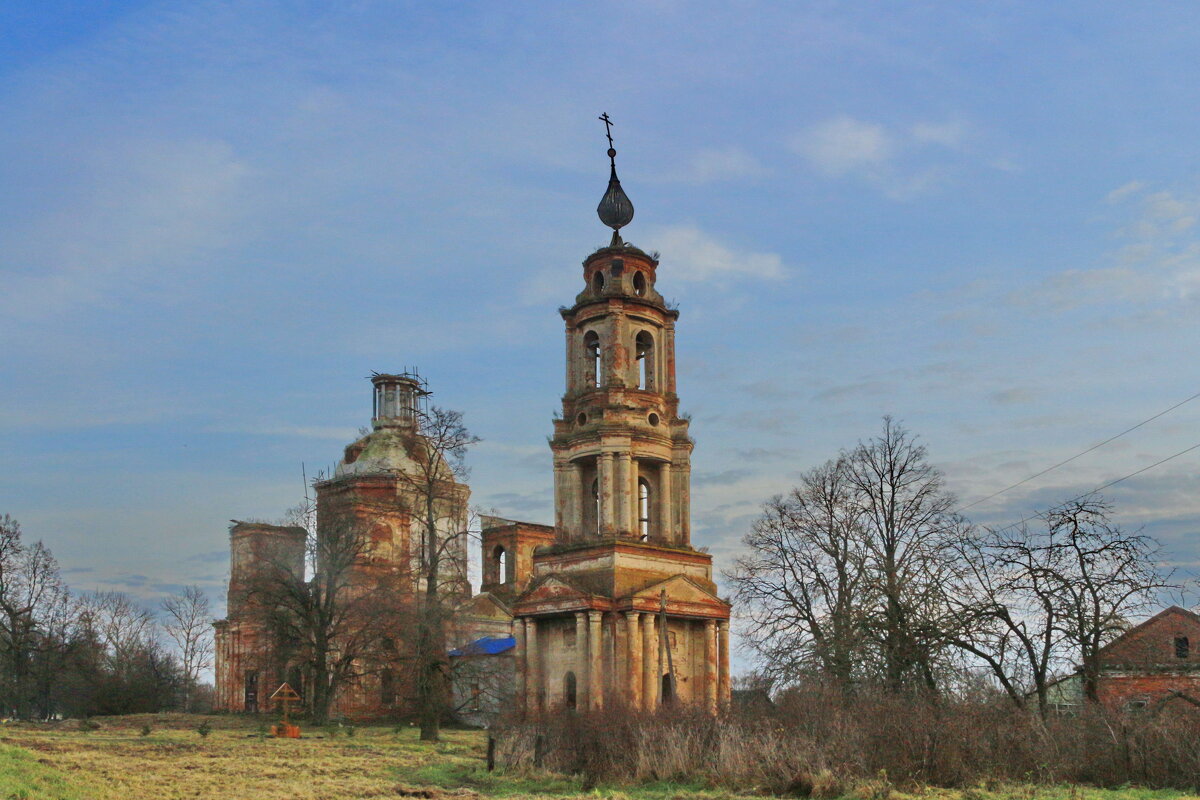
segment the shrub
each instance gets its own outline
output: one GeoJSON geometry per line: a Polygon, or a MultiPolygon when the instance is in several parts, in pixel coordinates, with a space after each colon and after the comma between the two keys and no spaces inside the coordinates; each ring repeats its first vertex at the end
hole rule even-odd
{"type": "Polygon", "coordinates": [[[208,720],[203,720],[198,727],[197,725],[196,731],[202,738],[206,738],[211,732],[211,726],[208,720]]]}
{"type": "Polygon", "coordinates": [[[1114,788],[1129,783],[1156,788],[1191,789],[1200,785],[1200,710],[1178,703],[1159,712],[1117,714],[1095,707],[1044,719],[1001,698],[970,699],[906,697],[865,691],[852,695],[815,688],[788,690],[767,707],[715,717],[694,709],[670,707],[652,715],[615,707],[598,712],[559,713],[540,719],[504,720],[494,728],[497,764],[511,769],[539,768],[582,776],[588,789],[600,781],[688,781],[795,796],[830,798],[845,794],[866,800],[888,800],[899,789],[925,785],[948,787],[993,787],[999,783],[1082,783],[1114,788]]]}
{"type": "Polygon", "coordinates": [[[140,735],[144,737],[149,736],[152,732],[151,728],[148,724],[144,724],[140,730],[140,735]]]}

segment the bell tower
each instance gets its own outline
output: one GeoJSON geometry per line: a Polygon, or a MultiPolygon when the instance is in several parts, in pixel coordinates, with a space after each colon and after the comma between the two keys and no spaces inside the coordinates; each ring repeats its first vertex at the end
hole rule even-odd
{"type": "Polygon", "coordinates": [[[680,416],[675,377],[675,325],[679,315],[656,290],[658,259],[623,240],[619,230],[632,220],[634,208],[616,175],[614,148],[609,134],[610,179],[597,211],[602,223],[613,229],[612,240],[582,261],[582,288],[570,307],[561,308],[566,340],[565,391],[550,443],[554,461],[555,526],[551,528],[499,521],[483,530],[484,551],[508,555],[513,535],[522,534],[531,554],[532,575],[518,558],[512,606],[518,706],[533,715],[562,709],[620,707],[646,711],[681,701],[716,712],[730,701],[728,603],[716,594],[711,555],[690,546],[690,459],[693,446],[687,419],[680,416]]]}
{"type": "Polygon", "coordinates": [[[555,420],[551,447],[554,457],[556,526],[562,543],[615,537],[689,549],[690,456],[693,445],[688,435],[688,421],[680,417],[675,378],[675,324],[680,312],[668,307],[656,287],[658,259],[622,241],[619,230],[633,218],[633,208],[615,173],[615,150],[610,147],[611,178],[597,213],[614,231],[611,244],[592,253],[583,261],[583,288],[570,307],[561,309],[566,331],[566,373],[561,418],[555,420]]]}

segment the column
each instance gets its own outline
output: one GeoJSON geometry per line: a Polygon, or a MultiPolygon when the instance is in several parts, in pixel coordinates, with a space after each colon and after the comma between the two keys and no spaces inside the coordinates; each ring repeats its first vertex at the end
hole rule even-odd
{"type": "Polygon", "coordinates": [[[641,620],[643,643],[642,647],[643,667],[643,687],[642,692],[643,708],[648,711],[655,711],[658,706],[658,689],[660,681],[661,671],[659,664],[659,651],[656,633],[656,619],[654,614],[644,613],[641,620]]]}
{"type": "Polygon", "coordinates": [[[599,474],[600,511],[599,532],[603,535],[613,534],[614,526],[614,461],[612,452],[602,452],[598,458],[599,474]]]}
{"type": "Polygon", "coordinates": [[[518,618],[514,621],[513,630],[515,641],[516,700],[518,708],[523,708],[527,713],[529,708],[527,682],[528,667],[527,662],[528,654],[525,641],[525,619],[518,618]]]}
{"type": "Polygon", "coordinates": [[[626,533],[636,531],[636,526],[633,522],[633,496],[630,492],[631,482],[630,476],[632,469],[631,454],[627,451],[616,453],[616,524],[618,532],[626,533]]]}
{"type": "Polygon", "coordinates": [[[540,664],[540,655],[538,647],[536,618],[529,617],[524,619],[526,642],[526,686],[527,708],[531,713],[540,714],[542,710],[541,701],[543,686],[540,664]]]}
{"type": "Polygon", "coordinates": [[[717,627],[716,620],[704,620],[705,648],[704,693],[705,706],[708,711],[715,714],[718,709],[717,687],[718,683],[718,664],[717,627]]]}
{"type": "Polygon", "coordinates": [[[570,462],[568,466],[567,485],[567,496],[564,508],[566,537],[569,542],[581,538],[583,516],[584,490],[582,476],[582,466],[576,462],[570,462]]]}
{"type": "Polygon", "coordinates": [[[685,462],[678,472],[678,493],[679,497],[678,512],[679,526],[676,531],[676,544],[690,545],[690,463],[685,462]]]}
{"type": "Polygon", "coordinates": [[[603,651],[602,624],[602,613],[598,611],[589,611],[587,615],[589,628],[588,643],[589,643],[588,656],[589,661],[587,682],[589,691],[588,702],[591,709],[597,710],[603,707],[602,665],[603,651]]]}
{"type": "Polygon", "coordinates": [[[574,669],[576,676],[576,708],[582,710],[588,708],[588,702],[590,682],[589,677],[589,651],[587,612],[575,612],[575,631],[576,655],[574,669]]]}
{"type": "Polygon", "coordinates": [[[565,507],[569,496],[566,485],[567,477],[567,466],[556,458],[554,465],[554,488],[555,528],[560,531],[564,530],[564,525],[566,517],[566,511],[565,507]]]}
{"type": "Polygon", "coordinates": [[[665,360],[666,381],[661,384],[666,389],[659,389],[669,394],[676,392],[675,335],[674,324],[669,324],[664,328],[665,336],[665,345],[664,362],[665,360]]]}
{"type": "Polygon", "coordinates": [[[718,654],[719,662],[718,700],[721,708],[727,710],[731,700],[731,688],[729,666],[729,620],[722,620],[718,622],[719,644],[719,650],[718,654]]]}
{"type": "Polygon", "coordinates": [[[640,538],[640,493],[639,489],[640,463],[637,459],[631,458],[629,480],[630,504],[630,530],[640,538]]]}
{"type": "Polygon", "coordinates": [[[665,544],[672,544],[674,539],[671,515],[672,510],[671,495],[672,491],[671,472],[671,464],[668,462],[659,464],[659,499],[657,511],[658,521],[658,539],[665,544]]]}
{"type": "Polygon", "coordinates": [[[573,394],[576,390],[576,359],[573,350],[573,341],[574,337],[569,323],[566,327],[565,359],[566,363],[565,378],[566,393],[573,394]]]}
{"type": "Polygon", "coordinates": [[[643,678],[642,638],[639,628],[639,613],[635,611],[625,612],[628,656],[626,670],[627,700],[631,710],[641,709],[642,688],[643,678]]]}

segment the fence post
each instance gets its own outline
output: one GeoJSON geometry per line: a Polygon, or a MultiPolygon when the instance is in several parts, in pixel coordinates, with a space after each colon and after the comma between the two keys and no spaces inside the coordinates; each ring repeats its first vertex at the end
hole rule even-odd
{"type": "Polygon", "coordinates": [[[544,735],[540,733],[535,736],[534,757],[534,766],[539,769],[543,766],[544,744],[544,735]]]}
{"type": "Polygon", "coordinates": [[[491,733],[489,732],[487,743],[487,771],[494,771],[495,767],[495,740],[491,733]]]}

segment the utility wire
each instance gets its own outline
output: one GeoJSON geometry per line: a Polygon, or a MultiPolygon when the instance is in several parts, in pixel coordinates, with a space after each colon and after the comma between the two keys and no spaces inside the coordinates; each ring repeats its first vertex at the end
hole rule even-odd
{"type": "MultiPolygon", "coordinates": [[[[1065,507],[1071,503],[1097,493],[1184,455],[1193,451],[1200,449],[1200,442],[1185,449],[1126,475],[1111,481],[1050,508],[1044,514],[1056,509],[1065,507]]],[[[1034,519],[1038,518],[1042,515],[1036,513],[997,530],[1004,531],[1021,525],[1034,519]]]]}
{"type": "Polygon", "coordinates": [[[1200,397],[1200,391],[1190,397],[1085,450],[1005,488],[960,508],[959,512],[964,511],[996,497],[1046,474],[1102,447],[1200,397]]]}

